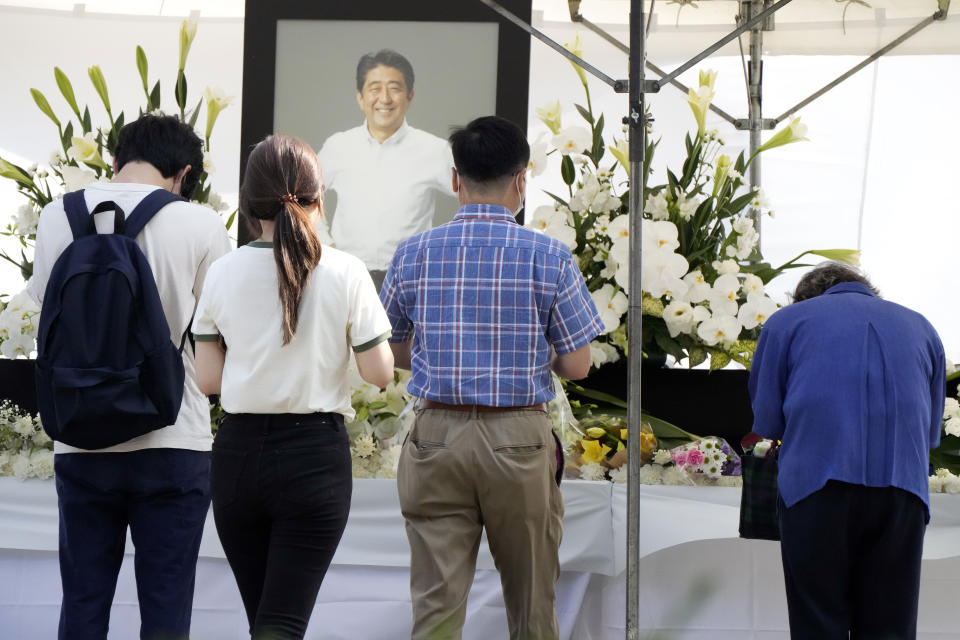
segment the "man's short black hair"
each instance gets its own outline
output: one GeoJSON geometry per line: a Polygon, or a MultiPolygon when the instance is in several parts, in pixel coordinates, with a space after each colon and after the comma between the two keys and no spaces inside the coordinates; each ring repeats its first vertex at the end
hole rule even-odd
{"type": "Polygon", "coordinates": [[[879,291],[859,269],[844,263],[829,261],[820,264],[804,275],[798,284],[792,296],[795,303],[819,296],[835,285],[846,282],[858,282],[869,288],[875,295],[880,296],[879,291]]]}
{"type": "Polygon", "coordinates": [[[449,137],[456,169],[459,175],[480,184],[495,182],[514,175],[527,166],[530,155],[530,149],[524,132],[513,122],[497,116],[485,116],[473,120],[464,127],[455,129],[449,137]]]}
{"type": "Polygon", "coordinates": [[[192,127],[182,122],[175,116],[144,114],[136,120],[127,124],[120,130],[114,155],[118,170],[122,169],[128,162],[137,161],[145,162],[155,167],[164,178],[172,178],[189,164],[191,168],[182,181],[181,195],[189,199],[203,172],[203,143],[192,127]]]}
{"type": "Polygon", "coordinates": [[[375,53],[368,53],[362,56],[358,62],[356,76],[357,92],[362,91],[368,72],[379,66],[384,66],[396,69],[402,73],[406,85],[408,97],[413,92],[414,84],[414,71],[412,65],[402,54],[390,49],[383,49],[375,53]]]}

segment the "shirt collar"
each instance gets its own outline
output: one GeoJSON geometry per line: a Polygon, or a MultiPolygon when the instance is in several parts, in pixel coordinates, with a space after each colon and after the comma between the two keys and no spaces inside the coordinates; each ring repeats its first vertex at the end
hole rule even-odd
{"type": "Polygon", "coordinates": [[[468,204],[460,207],[453,221],[485,219],[489,219],[501,221],[517,222],[512,212],[505,207],[499,205],[477,204],[468,204]]]}
{"type": "Polygon", "coordinates": [[[380,146],[396,144],[401,143],[408,133],[409,129],[405,119],[394,133],[382,142],[377,141],[369,132],[367,120],[365,119],[362,127],[362,131],[370,143],[380,146]]]}
{"type": "Polygon", "coordinates": [[[871,296],[875,296],[874,292],[867,286],[859,282],[842,282],[829,288],[824,294],[857,293],[871,296]]]}

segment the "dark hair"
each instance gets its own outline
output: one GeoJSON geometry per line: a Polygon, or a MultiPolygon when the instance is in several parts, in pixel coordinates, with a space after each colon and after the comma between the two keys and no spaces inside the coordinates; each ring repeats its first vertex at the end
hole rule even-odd
{"type": "Polygon", "coordinates": [[[414,84],[414,70],[407,58],[395,51],[388,49],[383,49],[375,53],[367,53],[360,58],[357,67],[356,76],[357,92],[362,91],[368,72],[379,66],[387,66],[398,70],[403,74],[408,96],[413,92],[414,84]]]}
{"type": "Polygon", "coordinates": [[[286,135],[271,135],[256,145],[248,158],[240,191],[240,212],[255,229],[260,229],[259,220],[271,220],[275,222],[273,237],[273,251],[277,268],[280,301],[283,313],[282,328],[284,345],[289,343],[297,328],[300,305],[308,279],[321,257],[321,244],[307,209],[320,202],[322,191],[321,175],[318,158],[312,148],[300,139],[286,135]]]}
{"type": "Polygon", "coordinates": [[[455,129],[449,137],[455,166],[460,176],[479,184],[490,184],[512,176],[527,166],[530,154],[530,148],[523,131],[513,122],[497,116],[485,116],[473,120],[464,127],[455,129]]]}
{"type": "Polygon", "coordinates": [[[820,264],[804,275],[797,285],[792,297],[794,302],[798,302],[819,296],[835,285],[846,282],[858,282],[869,288],[875,295],[879,296],[880,292],[859,269],[844,263],[829,261],[820,264]]]}
{"type": "Polygon", "coordinates": [[[181,195],[189,199],[200,179],[203,169],[203,143],[192,127],[182,122],[175,116],[145,114],[122,127],[119,133],[114,154],[118,170],[122,169],[128,162],[139,161],[145,162],[156,168],[164,178],[172,178],[189,164],[192,168],[184,177],[181,184],[181,195]]]}

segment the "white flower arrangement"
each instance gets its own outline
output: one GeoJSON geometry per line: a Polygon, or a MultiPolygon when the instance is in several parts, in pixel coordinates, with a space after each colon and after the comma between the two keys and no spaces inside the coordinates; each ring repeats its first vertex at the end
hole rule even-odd
{"type": "Polygon", "coordinates": [[[39,415],[31,416],[25,413],[17,406],[6,400],[0,403],[0,476],[13,476],[21,480],[31,478],[50,479],[54,474],[52,442],[43,430],[39,415]]]}
{"type": "Polygon", "coordinates": [[[352,405],[356,414],[354,419],[345,425],[351,441],[351,456],[353,464],[353,476],[359,478],[395,478],[402,445],[414,419],[412,408],[414,399],[405,389],[411,375],[409,371],[396,369],[393,381],[383,391],[363,381],[355,369],[351,368],[352,405]]]}
{"type": "Polygon", "coordinates": [[[22,356],[29,358],[35,349],[39,318],[39,308],[24,290],[5,303],[0,303],[0,349],[0,354],[6,358],[14,359],[22,356]]]}
{"type": "MultiPolygon", "coordinates": [[[[748,368],[761,326],[779,306],[764,292],[764,286],[785,269],[803,266],[797,260],[808,253],[856,264],[859,252],[843,250],[809,251],[777,268],[761,260],[758,233],[750,216],[769,211],[769,204],[760,189],[749,189],[742,178],[754,157],[745,158],[742,151],[735,160],[723,152],[724,142],[717,131],[705,131],[705,114],[714,96],[715,71],[701,71],[699,87],[691,90],[688,100],[698,129],[685,140],[687,155],[681,171],[667,171],[667,183],[648,187],[651,159],[659,141],[647,142],[645,158],[642,263],[643,348],[645,355],[668,354],[692,367],[710,358],[710,368],[721,368],[734,360],[748,368]]],[[[586,106],[576,105],[577,111],[589,127],[563,125],[563,114],[559,101],[535,110],[551,134],[549,155],[561,158],[561,175],[569,191],[565,198],[551,193],[555,205],[537,208],[527,225],[558,239],[572,249],[606,327],[590,348],[593,367],[616,361],[626,353],[626,320],[630,248],[628,193],[617,176],[629,171],[627,140],[615,139],[606,147],[603,138],[604,118],[594,114],[583,69],[573,66],[585,90],[586,106]],[[606,150],[615,160],[603,165],[606,150]]],[[[796,119],[775,134],[757,152],[805,139],[806,127],[796,119]]],[[[545,163],[543,135],[531,145],[538,150],[532,166],[541,171],[545,163]]],[[[569,48],[579,50],[579,38],[569,48]]]]}
{"type": "MultiPolygon", "coordinates": [[[[21,256],[15,257],[0,251],[0,258],[18,267],[25,281],[33,274],[32,250],[40,214],[44,206],[65,193],[82,189],[95,181],[107,181],[113,177],[112,159],[119,133],[126,120],[124,112],[114,115],[106,82],[99,66],[88,68],[89,79],[106,112],[107,120],[104,126],[94,126],[88,105],[81,106],[70,80],[60,68],[54,68],[56,85],[71,113],[65,118],[58,115],[44,94],[33,87],[30,92],[37,107],[57,128],[57,144],[60,148],[51,154],[47,166],[32,165],[24,168],[0,158],[0,178],[10,179],[27,201],[17,209],[6,228],[0,234],[17,237],[21,244],[21,256]]],[[[213,169],[208,157],[212,130],[218,115],[233,100],[220,90],[207,88],[199,102],[191,109],[187,108],[187,84],[183,69],[197,28],[196,21],[184,20],[180,27],[179,67],[176,81],[173,85],[175,102],[181,121],[195,127],[202,106],[206,106],[206,123],[203,136],[205,157],[199,182],[192,195],[194,202],[208,206],[219,214],[228,208],[219,195],[211,191],[209,177],[213,169]]],[[[146,103],[131,112],[160,114],[161,93],[159,80],[149,89],[147,56],[139,45],[136,50],[136,64],[146,103]]],[[[228,229],[233,225],[235,211],[224,221],[228,229]]]]}

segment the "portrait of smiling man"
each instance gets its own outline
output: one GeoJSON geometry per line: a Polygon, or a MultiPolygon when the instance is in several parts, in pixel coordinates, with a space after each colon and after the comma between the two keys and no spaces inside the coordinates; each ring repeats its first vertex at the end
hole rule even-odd
{"type": "Polygon", "coordinates": [[[385,49],[363,55],[358,62],[356,75],[357,103],[365,117],[364,123],[357,127],[331,135],[324,143],[319,153],[326,188],[336,193],[337,205],[330,233],[336,247],[362,259],[379,287],[397,245],[406,238],[429,229],[432,225],[437,193],[452,195],[450,179],[453,162],[449,146],[445,140],[409,125],[405,117],[414,97],[414,70],[407,58],[393,50],[385,49]]]}

